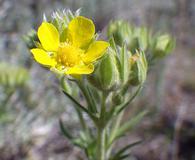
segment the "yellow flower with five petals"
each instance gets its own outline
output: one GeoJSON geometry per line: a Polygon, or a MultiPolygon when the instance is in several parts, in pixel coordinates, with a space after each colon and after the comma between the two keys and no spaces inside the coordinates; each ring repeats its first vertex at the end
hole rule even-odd
{"type": "Polygon", "coordinates": [[[39,63],[45,66],[64,74],[89,74],[94,71],[94,67],[93,63],[104,54],[110,43],[103,41],[94,41],[95,32],[95,28],[94,24],[90,19],[80,16],[79,16],[72,19],[65,30],[65,32],[62,32],[63,36],[65,37],[63,41],[60,41],[60,33],[52,23],[44,22],[41,25],[38,29],[38,37],[42,47],[30,49],[32,54],[35,60],[39,63]]]}

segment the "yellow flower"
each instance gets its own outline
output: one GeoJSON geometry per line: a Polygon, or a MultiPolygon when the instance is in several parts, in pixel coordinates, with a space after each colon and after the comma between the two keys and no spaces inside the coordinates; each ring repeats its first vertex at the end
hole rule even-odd
{"type": "Polygon", "coordinates": [[[41,47],[32,49],[31,50],[35,60],[39,63],[45,66],[50,68],[51,70],[55,70],[61,73],[68,74],[89,74],[94,71],[94,67],[93,63],[105,53],[105,51],[109,45],[109,43],[102,41],[95,41],[94,38],[95,31],[95,27],[93,23],[90,19],[80,16],[78,16],[71,20],[66,29],[62,34],[65,34],[65,40],[60,42],[60,36],[61,36],[59,32],[53,24],[44,21],[38,29],[38,37],[41,43],[41,47]]]}

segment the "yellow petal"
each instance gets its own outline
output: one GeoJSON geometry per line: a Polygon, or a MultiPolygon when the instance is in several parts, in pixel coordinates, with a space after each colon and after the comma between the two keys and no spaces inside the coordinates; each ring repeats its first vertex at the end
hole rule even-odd
{"type": "Polygon", "coordinates": [[[38,37],[44,49],[48,51],[57,51],[60,41],[59,43],[59,35],[58,31],[54,25],[50,23],[46,22],[45,23],[44,21],[38,29],[38,37]]]}
{"type": "Polygon", "coordinates": [[[50,66],[54,66],[56,64],[55,60],[50,57],[44,50],[36,48],[37,49],[31,49],[31,51],[33,55],[35,60],[39,63],[43,65],[50,66]]]}
{"type": "Polygon", "coordinates": [[[88,65],[76,66],[68,69],[65,73],[66,74],[89,74],[93,72],[94,70],[94,66],[91,64],[88,65]]]}
{"type": "Polygon", "coordinates": [[[83,59],[84,62],[86,63],[90,63],[96,60],[102,56],[105,52],[106,49],[108,48],[109,44],[108,42],[102,41],[96,41],[90,45],[83,59]]]}
{"type": "Polygon", "coordinates": [[[75,18],[69,23],[68,28],[69,32],[71,36],[73,45],[75,45],[77,47],[81,47],[85,45],[90,42],[90,41],[93,37],[95,33],[95,27],[92,21],[92,20],[89,19],[81,16],[79,16],[75,18]]]}

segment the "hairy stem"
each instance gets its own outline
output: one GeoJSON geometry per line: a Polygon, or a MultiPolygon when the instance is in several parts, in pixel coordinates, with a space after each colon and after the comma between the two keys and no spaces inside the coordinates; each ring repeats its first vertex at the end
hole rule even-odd
{"type": "Polygon", "coordinates": [[[106,156],[109,158],[110,155],[113,147],[114,145],[114,143],[113,142],[117,131],[120,126],[122,118],[124,114],[124,111],[122,111],[117,117],[114,123],[113,124],[113,128],[112,128],[110,133],[111,133],[108,144],[109,146],[108,147],[108,151],[106,156]]]}
{"type": "Polygon", "coordinates": [[[106,138],[105,140],[106,136],[106,131],[104,123],[105,124],[106,105],[106,101],[108,94],[104,92],[102,94],[102,101],[100,115],[99,120],[98,131],[98,135],[97,139],[98,143],[96,144],[98,144],[97,151],[97,159],[100,160],[105,160],[106,150],[105,144],[106,138]]]}
{"type": "Polygon", "coordinates": [[[98,144],[97,159],[100,160],[105,160],[105,129],[103,128],[99,128],[98,131],[98,144]]]}

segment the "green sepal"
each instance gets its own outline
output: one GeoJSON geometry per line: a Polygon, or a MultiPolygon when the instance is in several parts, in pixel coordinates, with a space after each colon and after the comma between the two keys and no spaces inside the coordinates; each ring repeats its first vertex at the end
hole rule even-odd
{"type": "Polygon", "coordinates": [[[91,84],[98,89],[102,91],[108,92],[109,91],[113,91],[117,90],[120,84],[119,65],[118,67],[117,56],[115,50],[110,47],[107,51],[106,55],[102,58],[96,66],[95,69],[94,73],[88,76],[88,79],[91,84]]]}
{"type": "Polygon", "coordinates": [[[146,79],[148,69],[148,65],[145,55],[146,54],[142,51],[136,51],[136,53],[135,54],[131,56],[130,60],[131,66],[131,73],[129,77],[129,81],[131,85],[136,86],[144,83],[146,79]]]}
{"type": "Polygon", "coordinates": [[[120,68],[120,76],[123,84],[125,84],[128,80],[129,72],[130,68],[129,63],[129,56],[131,55],[128,55],[127,49],[125,44],[123,44],[120,55],[120,65],[121,63],[120,68]]]}
{"type": "Polygon", "coordinates": [[[118,52],[115,41],[113,37],[114,36],[112,36],[109,41],[110,45],[110,47],[116,52],[114,53],[118,53],[118,52]]]}
{"type": "Polygon", "coordinates": [[[149,40],[149,31],[144,27],[140,27],[136,28],[135,26],[134,30],[134,34],[133,37],[135,37],[131,40],[133,41],[131,42],[136,41],[136,45],[135,43],[134,46],[132,42],[129,47],[131,49],[134,49],[130,51],[135,52],[137,48],[138,49],[139,49],[143,51],[147,51],[146,50],[148,46],[149,40]]]}
{"type": "Polygon", "coordinates": [[[99,76],[101,85],[103,90],[112,90],[116,88],[117,88],[119,81],[119,74],[116,62],[115,55],[112,55],[112,53],[109,53],[104,59],[103,58],[101,62],[100,63],[99,74],[100,74],[99,76]]]}
{"type": "Polygon", "coordinates": [[[65,27],[60,35],[60,42],[65,42],[69,36],[68,35],[68,29],[66,28],[65,27]]]}

